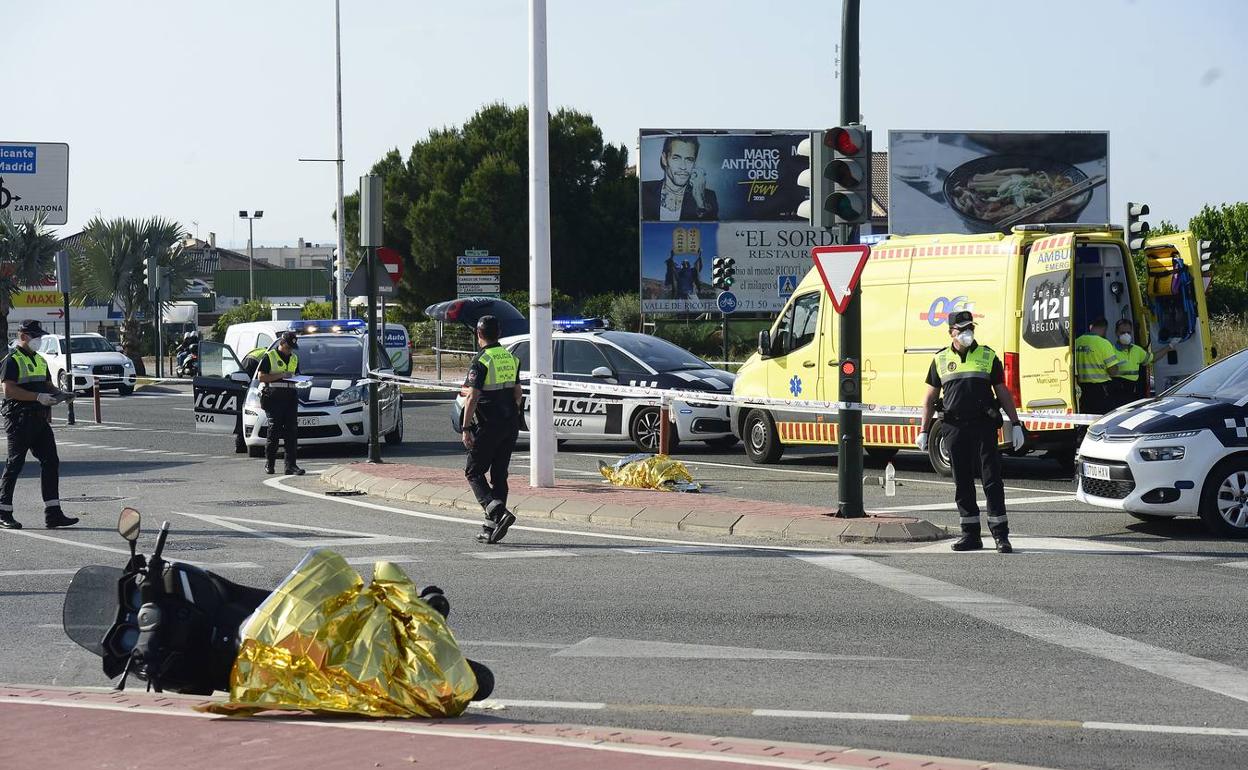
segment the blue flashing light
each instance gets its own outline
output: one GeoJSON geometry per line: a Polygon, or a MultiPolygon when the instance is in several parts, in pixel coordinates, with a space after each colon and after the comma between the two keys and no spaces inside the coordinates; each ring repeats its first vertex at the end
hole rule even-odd
{"type": "Polygon", "coordinates": [[[291,321],[290,330],[303,333],[350,332],[363,331],[366,327],[366,321],[362,319],[327,319],[321,320],[291,321]]]}
{"type": "Polygon", "coordinates": [[[610,329],[610,324],[609,320],[600,318],[570,318],[568,319],[555,319],[551,322],[554,329],[565,331],[582,331],[604,329],[610,329]]]}

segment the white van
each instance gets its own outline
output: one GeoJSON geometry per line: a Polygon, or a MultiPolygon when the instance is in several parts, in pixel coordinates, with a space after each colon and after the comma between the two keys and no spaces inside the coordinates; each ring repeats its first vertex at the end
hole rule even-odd
{"type": "MultiPolygon", "coordinates": [[[[227,328],[223,342],[241,359],[254,349],[269,349],[282,332],[291,331],[301,334],[336,332],[350,332],[361,335],[366,334],[367,322],[361,319],[336,319],[332,320],[291,320],[246,322],[232,325],[227,328]]],[[[389,366],[398,376],[410,376],[412,368],[411,352],[407,330],[401,323],[385,323],[383,345],[389,360],[389,366]]]]}

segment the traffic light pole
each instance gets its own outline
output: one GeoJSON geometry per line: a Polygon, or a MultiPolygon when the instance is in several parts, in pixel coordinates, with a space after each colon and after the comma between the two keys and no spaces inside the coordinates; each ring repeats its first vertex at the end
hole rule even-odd
{"type": "MultiPolygon", "coordinates": [[[[865,516],[863,501],[863,473],[862,412],[842,410],[838,415],[838,517],[853,518],[865,516]]],[[[840,109],[842,126],[859,122],[859,0],[843,0],[840,88],[840,109]]],[[[840,384],[839,400],[859,402],[861,398],[861,312],[860,291],[856,286],[840,319],[839,342],[842,362],[851,361],[855,363],[852,375],[848,378],[843,375],[837,380],[840,384]],[[853,379],[847,388],[846,379],[853,379]]],[[[857,226],[840,225],[839,244],[846,245],[857,242],[857,226]]]]}

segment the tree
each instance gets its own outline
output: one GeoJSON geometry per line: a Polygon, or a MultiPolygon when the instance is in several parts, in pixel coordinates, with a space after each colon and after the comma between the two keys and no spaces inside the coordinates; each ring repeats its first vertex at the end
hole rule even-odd
{"type": "MultiPolygon", "coordinates": [[[[213,338],[217,341],[224,341],[225,332],[228,327],[234,324],[272,319],[272,312],[270,304],[266,301],[254,300],[235,307],[221,314],[212,330],[213,338]]],[[[233,351],[240,359],[250,351],[233,351]]]]}
{"type": "Polygon", "coordinates": [[[56,235],[44,227],[45,218],[39,215],[33,222],[15,223],[9,211],[0,211],[0,339],[8,341],[8,316],[13,307],[13,297],[24,288],[37,283],[52,271],[58,243],[56,235]]]}
{"type": "Polygon", "coordinates": [[[330,302],[308,300],[303,306],[301,310],[301,318],[305,320],[330,320],[335,318],[333,311],[333,304],[330,302]]]}
{"type": "Polygon", "coordinates": [[[142,356],[140,314],[152,317],[154,308],[143,280],[143,271],[149,257],[155,259],[161,270],[163,283],[171,288],[170,296],[175,296],[184,290],[195,271],[195,265],[181,245],[186,233],[178,223],[159,217],[144,219],[119,218],[110,220],[95,217],[87,224],[81,244],[73,263],[75,299],[111,302],[122,314],[123,346],[127,355],[137,361],[142,356]]]}
{"type": "MultiPolygon", "coordinates": [[[[397,249],[405,258],[404,277],[398,288],[398,301],[411,310],[452,297],[455,289],[455,257],[468,248],[482,248],[501,258],[502,287],[509,291],[528,287],[527,108],[493,104],[482,108],[461,127],[437,129],[413,146],[405,161],[396,148],[385,155],[371,170],[384,178],[384,244],[397,249]]],[[[638,285],[638,190],[636,177],[628,174],[628,149],[603,142],[602,133],[589,115],[564,109],[553,114],[550,125],[552,264],[553,287],[576,298],[638,285]]],[[[349,243],[358,243],[358,194],[347,198],[346,232],[349,243]]]]}

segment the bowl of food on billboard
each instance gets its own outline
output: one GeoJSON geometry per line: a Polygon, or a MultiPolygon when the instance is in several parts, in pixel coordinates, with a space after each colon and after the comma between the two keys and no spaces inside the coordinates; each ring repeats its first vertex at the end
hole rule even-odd
{"type": "Polygon", "coordinates": [[[1093,191],[1084,184],[1090,177],[1077,167],[1049,158],[1025,155],[990,155],[963,163],[950,171],[944,182],[944,194],[949,204],[973,231],[985,232],[1003,228],[1014,219],[1031,208],[1034,213],[1024,219],[1030,223],[1075,222],[1091,200],[1093,191]],[[1081,186],[1084,191],[1067,197],[1062,194],[1081,186]],[[1035,210],[1036,206],[1052,200],[1053,204],[1041,210],[1035,210]]]}

